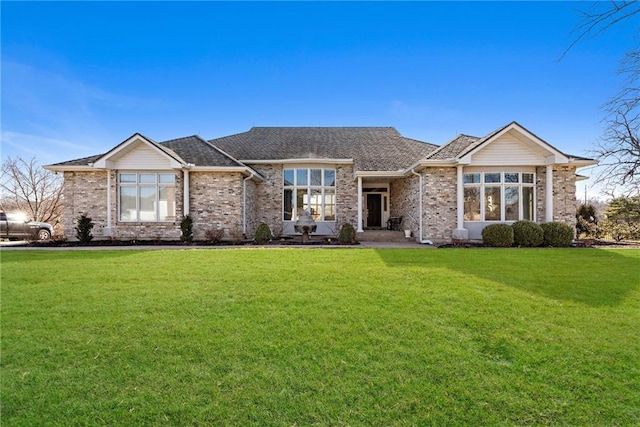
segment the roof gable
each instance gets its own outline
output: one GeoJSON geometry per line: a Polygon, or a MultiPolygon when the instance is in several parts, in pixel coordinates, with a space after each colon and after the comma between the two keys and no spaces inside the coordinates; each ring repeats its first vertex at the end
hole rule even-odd
{"type": "Polygon", "coordinates": [[[136,169],[173,168],[179,168],[186,162],[174,152],[167,148],[162,146],[138,133],[136,133],[94,161],[92,166],[97,168],[122,169],[136,169]]]}
{"type": "Polygon", "coordinates": [[[467,164],[479,163],[488,164],[541,164],[568,163],[569,159],[566,155],[516,122],[511,123],[472,143],[458,154],[457,158],[460,163],[467,164]]]}

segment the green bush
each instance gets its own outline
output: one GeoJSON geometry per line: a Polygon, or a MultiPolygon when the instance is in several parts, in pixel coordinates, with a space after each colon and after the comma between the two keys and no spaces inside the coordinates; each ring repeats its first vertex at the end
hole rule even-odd
{"type": "Polygon", "coordinates": [[[338,239],[341,244],[351,244],[355,243],[356,232],[353,226],[349,223],[344,223],[341,228],[339,232],[338,239]]]}
{"type": "Polygon", "coordinates": [[[545,246],[560,247],[566,247],[570,246],[574,238],[574,231],[572,227],[564,223],[556,222],[549,222],[541,225],[544,232],[544,239],[543,243],[545,246]]]}
{"type": "Polygon", "coordinates": [[[258,226],[256,230],[254,239],[256,243],[260,244],[264,244],[272,240],[272,232],[267,223],[262,222],[258,226]]]}
{"type": "Polygon", "coordinates": [[[92,232],[94,225],[91,217],[88,217],[86,213],[82,213],[79,218],[78,216],[77,225],[75,228],[76,234],[76,238],[82,243],[89,243],[93,239],[92,232]]]}
{"type": "Polygon", "coordinates": [[[185,242],[193,242],[193,220],[189,214],[183,217],[180,223],[181,233],[181,240],[185,242]]]}
{"type": "Polygon", "coordinates": [[[514,232],[512,227],[506,224],[493,224],[484,228],[482,232],[483,243],[488,246],[495,247],[511,247],[514,240],[514,232]]]}
{"type": "Polygon", "coordinates": [[[527,247],[535,247],[539,246],[543,243],[544,233],[542,227],[534,222],[524,220],[515,222],[510,226],[513,228],[514,236],[514,241],[516,246],[527,247]]]}

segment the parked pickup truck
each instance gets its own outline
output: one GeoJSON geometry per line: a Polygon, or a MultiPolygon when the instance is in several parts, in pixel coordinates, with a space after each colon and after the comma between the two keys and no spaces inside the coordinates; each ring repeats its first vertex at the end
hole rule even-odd
{"type": "Polygon", "coordinates": [[[31,221],[20,214],[16,214],[0,212],[0,238],[4,239],[35,240],[45,240],[50,239],[53,234],[53,229],[52,225],[44,222],[31,221]]]}

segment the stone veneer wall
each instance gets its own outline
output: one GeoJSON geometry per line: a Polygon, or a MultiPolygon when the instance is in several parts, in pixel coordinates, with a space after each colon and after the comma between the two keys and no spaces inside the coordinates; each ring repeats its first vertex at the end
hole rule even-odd
{"type": "Polygon", "coordinates": [[[336,236],[344,223],[350,223],[357,231],[358,213],[358,184],[356,179],[354,179],[354,172],[353,165],[336,165],[336,236]]]}
{"type": "Polygon", "coordinates": [[[554,200],[554,221],[563,222],[575,228],[576,218],[575,219],[576,210],[576,168],[571,166],[559,166],[554,169],[554,180],[553,184],[554,200]]]}
{"type": "MultiPolygon", "coordinates": [[[[553,167],[553,220],[565,223],[573,227],[575,226],[576,196],[576,168],[571,166],[562,166],[558,165],[553,167]]],[[[536,183],[537,223],[545,223],[546,199],[546,167],[536,167],[536,183]]]]}
{"type": "Polygon", "coordinates": [[[424,220],[423,227],[424,238],[438,242],[450,242],[457,223],[457,177],[455,168],[437,167],[430,167],[421,172],[424,176],[423,181],[424,188],[423,203],[423,216],[424,220]]]}
{"type": "Polygon", "coordinates": [[[418,220],[419,214],[419,178],[413,175],[390,182],[390,216],[395,217],[402,217],[401,229],[410,229],[412,232],[412,236],[418,237],[419,229],[419,224],[418,220]]]}
{"type": "Polygon", "coordinates": [[[93,230],[93,234],[97,239],[103,235],[103,229],[106,225],[107,207],[106,203],[107,181],[107,175],[105,171],[93,171],[89,172],[64,172],[64,187],[63,192],[64,196],[63,223],[63,232],[65,237],[70,240],[77,240],[75,237],[75,227],[77,223],[77,218],[83,213],[92,218],[95,224],[93,230]]]}
{"type": "Polygon", "coordinates": [[[280,236],[282,233],[282,209],[283,187],[283,168],[281,164],[261,164],[259,165],[249,165],[263,176],[264,180],[257,183],[255,188],[254,197],[254,202],[255,212],[254,219],[255,223],[252,230],[247,230],[249,234],[253,235],[259,223],[264,222],[269,226],[274,236],[280,236]]]}
{"type": "Polygon", "coordinates": [[[206,229],[221,228],[225,231],[224,238],[238,239],[242,236],[243,202],[243,176],[240,172],[224,173],[190,172],[190,214],[193,220],[194,239],[204,239],[206,229]]]}

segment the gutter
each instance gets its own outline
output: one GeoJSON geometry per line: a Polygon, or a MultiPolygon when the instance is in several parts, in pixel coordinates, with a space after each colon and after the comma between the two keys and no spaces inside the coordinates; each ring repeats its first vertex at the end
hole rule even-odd
{"type": "Polygon", "coordinates": [[[421,244],[428,244],[433,245],[433,241],[425,239],[423,239],[423,197],[422,193],[423,183],[423,178],[422,174],[416,173],[414,168],[409,171],[414,175],[419,176],[419,233],[418,242],[421,244]]]}

